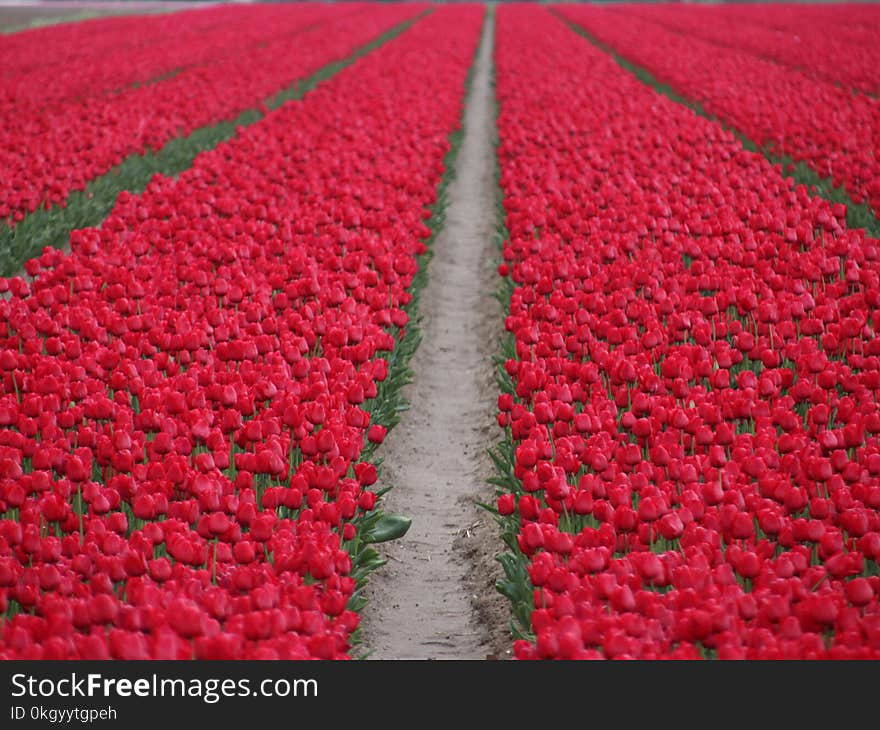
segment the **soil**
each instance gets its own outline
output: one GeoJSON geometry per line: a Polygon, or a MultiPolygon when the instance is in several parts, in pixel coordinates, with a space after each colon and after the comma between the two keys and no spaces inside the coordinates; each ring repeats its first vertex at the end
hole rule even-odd
{"type": "Polygon", "coordinates": [[[410,408],[382,446],[383,482],[394,486],[385,499],[384,509],[413,517],[408,535],[382,548],[388,564],[372,577],[368,591],[370,601],[364,613],[364,646],[372,659],[496,659],[509,657],[509,611],[505,600],[493,587],[502,570],[494,559],[502,546],[494,519],[475,503],[493,501],[493,491],[486,481],[493,471],[486,451],[500,436],[495,423],[497,393],[491,357],[498,351],[503,315],[492,294],[497,286],[497,253],[494,240],[497,185],[494,177],[495,111],[490,75],[494,27],[489,17],[475,63],[464,119],[464,135],[455,164],[456,176],[449,188],[445,225],[435,241],[428,282],[420,298],[423,340],[410,365],[416,376],[405,392],[410,408]]]}

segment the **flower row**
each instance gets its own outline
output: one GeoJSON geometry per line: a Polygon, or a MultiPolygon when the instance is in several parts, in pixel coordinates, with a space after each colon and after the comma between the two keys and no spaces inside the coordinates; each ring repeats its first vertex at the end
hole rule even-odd
{"type": "Polygon", "coordinates": [[[767,146],[775,153],[805,163],[822,178],[831,178],[835,187],[844,186],[854,202],[869,204],[875,212],[880,210],[880,157],[877,146],[880,139],[880,99],[808,77],[800,72],[733,48],[728,48],[670,31],[653,22],[630,16],[623,22],[618,14],[599,8],[560,6],[559,11],[564,17],[582,26],[600,41],[609,45],[623,57],[639,65],[689,99],[700,103],[708,113],[731,125],[760,146],[767,146]]]}
{"type": "Polygon", "coordinates": [[[0,301],[0,608],[0,656],[7,658],[347,658],[358,619],[360,583],[379,558],[369,544],[400,531],[375,513],[377,473],[368,446],[383,441],[399,343],[405,338],[410,285],[418,268],[452,133],[459,123],[465,79],[480,34],[481,7],[442,8],[307,94],[301,102],[289,102],[198,160],[175,180],[157,176],[141,196],[124,194],[101,228],[74,231],[69,255],[49,249],[26,265],[30,278],[0,280],[9,297],[0,301]]]}
{"type": "MultiPolygon", "coordinates": [[[[629,17],[634,15],[655,22],[672,31],[745,52],[803,72],[807,76],[871,94],[880,92],[880,49],[875,41],[880,25],[880,14],[874,8],[867,31],[850,31],[847,25],[823,15],[818,17],[807,15],[780,28],[778,18],[787,16],[772,5],[749,6],[732,15],[729,6],[679,6],[673,5],[629,6],[615,6],[629,17]]],[[[850,12],[837,11],[850,22],[850,12]]]]}
{"type": "Polygon", "coordinates": [[[507,436],[496,454],[503,486],[496,505],[512,552],[503,559],[507,577],[501,588],[513,599],[524,637],[514,645],[518,658],[665,657],[880,657],[880,338],[880,243],[845,227],[845,208],[794,189],[762,155],[744,150],[732,133],[648,88],[543,8],[503,7],[498,11],[497,72],[500,179],[509,234],[500,271],[512,291],[506,327],[512,339],[497,419],[507,436]]]}
{"type": "Polygon", "coordinates": [[[860,43],[869,42],[880,19],[880,10],[873,4],[858,2],[804,4],[790,3],[765,3],[746,6],[732,4],[719,9],[719,15],[745,23],[772,28],[781,32],[799,33],[807,28],[824,27],[830,34],[860,43]]]}
{"type": "Polygon", "coordinates": [[[155,83],[126,88],[116,94],[73,98],[54,106],[13,114],[0,127],[0,218],[13,224],[40,207],[63,205],[71,191],[83,190],[91,180],[105,173],[128,156],[162,148],[168,141],[205,126],[236,118],[243,111],[265,106],[265,99],[327,65],[350,56],[355,50],[418,13],[423,6],[403,4],[354,12],[332,11],[324,22],[314,26],[311,10],[293,10],[300,33],[265,31],[264,41],[228,54],[220,47],[214,47],[214,62],[191,66],[155,83]]]}
{"type": "MultiPolygon", "coordinates": [[[[248,7],[214,6],[168,14],[134,17],[119,17],[46,27],[15,34],[6,39],[0,52],[0,118],[4,127],[23,123],[35,124],[33,119],[20,119],[24,114],[39,119],[41,112],[75,100],[117,94],[133,84],[152,83],[164,76],[195,65],[214,63],[225,54],[230,54],[295,33],[343,13],[328,6],[293,5],[280,9],[262,5],[248,7]]],[[[351,5],[352,9],[362,9],[363,5],[351,5]]]]}

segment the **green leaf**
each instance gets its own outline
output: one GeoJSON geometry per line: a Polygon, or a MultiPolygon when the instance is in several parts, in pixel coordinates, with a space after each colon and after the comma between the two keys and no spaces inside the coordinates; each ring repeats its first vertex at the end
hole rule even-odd
{"type": "Polygon", "coordinates": [[[366,541],[372,543],[384,542],[400,538],[407,532],[411,524],[411,519],[403,515],[389,514],[384,514],[377,523],[374,530],[370,534],[366,536],[366,541]]]}

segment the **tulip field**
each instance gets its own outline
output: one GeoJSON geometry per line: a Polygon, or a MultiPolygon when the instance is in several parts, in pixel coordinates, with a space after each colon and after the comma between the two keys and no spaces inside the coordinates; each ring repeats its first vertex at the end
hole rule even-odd
{"type": "MultiPolygon", "coordinates": [[[[464,79],[479,35],[481,9],[437,10],[411,30],[314,90],[302,104],[285,105],[199,159],[175,180],[156,176],[141,195],[123,194],[102,227],[73,231],[68,255],[53,249],[25,264],[30,280],[3,280],[10,297],[0,303],[3,350],[2,469],[2,648],[8,658],[333,658],[345,656],[357,618],[357,581],[378,558],[369,544],[395,525],[373,519],[375,471],[366,444],[382,442],[390,412],[385,383],[395,376],[392,351],[405,338],[407,293],[430,232],[423,221],[435,199],[449,136],[458,123],[464,79]]],[[[357,44],[368,25],[334,28],[333,44],[357,44]]],[[[375,26],[418,12],[411,5],[375,11],[375,26]]]]}
{"type": "MultiPolygon", "coordinates": [[[[384,542],[405,543],[413,514],[392,513],[383,462],[394,428],[408,423],[407,388],[420,380],[409,359],[444,316],[420,300],[446,220],[462,135],[478,133],[461,122],[476,93],[492,94],[495,169],[484,170],[492,205],[475,212],[497,232],[493,284],[504,311],[497,319],[496,380],[487,393],[487,443],[448,458],[478,460],[489,445],[482,514],[497,527],[484,549],[496,557],[504,610],[480,618],[504,629],[506,649],[518,659],[880,659],[880,336],[880,5],[354,4],[219,5],[168,14],[95,19],[0,36],[0,272],[0,432],[0,659],[346,659],[369,655],[366,580],[384,570],[384,542]],[[486,88],[475,81],[478,48],[492,47],[486,88]]],[[[369,604],[399,601],[390,580],[369,604]]],[[[461,504],[449,499],[449,519],[468,529],[461,504]]]]}

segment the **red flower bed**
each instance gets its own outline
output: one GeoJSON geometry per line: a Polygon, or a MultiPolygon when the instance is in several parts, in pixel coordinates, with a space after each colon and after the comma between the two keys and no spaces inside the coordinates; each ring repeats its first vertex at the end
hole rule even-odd
{"type": "MultiPolygon", "coordinates": [[[[497,70],[501,179],[509,235],[500,272],[511,280],[510,312],[506,322],[516,354],[503,364],[510,385],[499,399],[499,423],[508,433],[498,461],[509,460],[501,479],[511,489],[497,500],[510,547],[505,592],[520,599],[531,639],[515,643],[518,658],[802,658],[880,657],[880,338],[880,243],[844,226],[845,209],[795,189],[759,154],[748,152],[723,128],[652,91],[543,9],[502,6],[498,12],[497,70]]],[[[644,30],[642,47],[652,47],[654,34],[644,30]]]]}
{"type": "MultiPolygon", "coordinates": [[[[236,118],[243,111],[264,106],[265,99],[332,62],[346,58],[357,49],[424,9],[422,5],[381,6],[357,13],[344,8],[330,12],[276,7],[281,16],[304,14],[292,24],[281,22],[279,29],[267,21],[260,42],[225,51],[210,34],[204,41],[213,57],[211,62],[191,65],[172,77],[150,84],[127,88],[115,94],[71,98],[45,108],[38,104],[19,109],[16,96],[7,106],[0,129],[0,218],[13,224],[38,208],[63,204],[72,190],[84,190],[89,181],[105,173],[131,155],[161,148],[172,138],[188,134],[201,127],[236,118]],[[315,26],[315,20],[327,15],[327,21],[315,26]],[[292,34],[290,25],[302,31],[292,34]]],[[[228,39],[236,28],[227,26],[221,33],[228,39]]]]}
{"type": "Polygon", "coordinates": [[[653,21],[672,31],[708,41],[762,58],[802,72],[807,76],[871,94],[880,92],[880,45],[875,41],[880,27],[880,13],[876,8],[853,6],[836,9],[834,19],[825,13],[792,16],[791,8],[768,5],[754,5],[737,8],[726,5],[703,6],[649,5],[613,5],[628,19],[634,16],[653,21]],[[863,29],[850,27],[864,7],[867,25],[863,29]]]}
{"type": "MultiPolygon", "coordinates": [[[[134,83],[149,83],[164,75],[196,65],[216,62],[220,57],[306,30],[313,25],[344,14],[337,6],[307,5],[274,6],[254,4],[248,7],[224,5],[137,17],[128,16],[54,26],[26,31],[6,37],[0,52],[0,118],[5,126],[27,122],[16,118],[24,114],[35,115],[69,101],[120,92],[134,83]]],[[[352,4],[349,10],[363,10],[364,5],[352,4]]]]}
{"type": "Polygon", "coordinates": [[[771,28],[778,31],[798,33],[807,28],[821,27],[827,30],[827,34],[861,43],[868,43],[875,32],[880,21],[880,8],[873,4],[857,2],[804,4],[796,3],[765,3],[746,6],[732,4],[719,9],[720,15],[744,23],[771,28]]]}
{"type": "Polygon", "coordinates": [[[622,20],[619,14],[595,7],[558,6],[562,15],[583,27],[599,40],[615,49],[624,58],[645,68],[660,81],[671,85],[677,92],[703,105],[707,112],[732,125],[755,143],[768,146],[776,153],[804,162],[822,178],[831,178],[836,187],[843,185],[854,202],[869,204],[875,212],[880,212],[880,100],[811,78],[799,72],[741,51],[673,33],[654,23],[632,16],[622,20]]]}
{"type": "MultiPolygon", "coordinates": [[[[101,228],[75,231],[70,255],[49,249],[26,266],[34,281],[0,280],[9,297],[0,302],[0,609],[0,658],[345,658],[359,617],[351,608],[358,583],[377,560],[362,544],[374,506],[376,468],[364,458],[365,441],[381,442],[386,425],[373,419],[383,406],[382,388],[407,321],[408,290],[430,231],[425,225],[442,175],[448,136],[459,124],[465,77],[476,47],[483,10],[472,5],[440,10],[294,103],[289,103],[198,160],[176,180],[157,176],[141,196],[123,195],[101,228]]],[[[382,9],[375,18],[412,11],[382,9]]]]}

